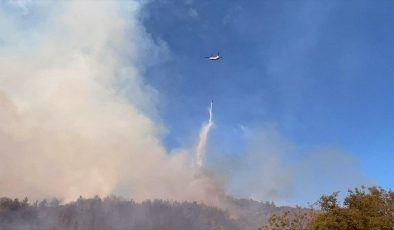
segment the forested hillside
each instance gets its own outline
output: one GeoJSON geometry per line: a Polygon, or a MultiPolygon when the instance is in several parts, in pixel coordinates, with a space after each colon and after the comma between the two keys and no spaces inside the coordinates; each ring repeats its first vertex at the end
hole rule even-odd
{"type": "Polygon", "coordinates": [[[148,200],[140,203],[117,197],[107,197],[103,199],[97,197],[85,199],[81,197],[74,202],[63,204],[57,199],[38,201],[30,203],[27,198],[22,200],[6,198],[0,198],[0,230],[127,230],[253,230],[261,229],[276,230],[355,229],[385,229],[390,230],[394,228],[394,192],[375,187],[366,188],[362,187],[354,190],[349,190],[347,197],[341,203],[337,197],[338,193],[322,196],[311,209],[284,207],[278,207],[269,202],[260,202],[248,199],[236,199],[231,197],[227,198],[226,210],[221,209],[194,202],[184,202],[157,200],[148,200]]]}
{"type": "Polygon", "coordinates": [[[109,197],[102,199],[98,197],[87,199],[81,197],[77,201],[66,204],[62,204],[57,200],[43,201],[31,203],[26,199],[21,201],[17,199],[3,198],[0,199],[0,230],[20,229],[27,230],[48,230],[52,229],[67,230],[84,230],[88,229],[97,230],[105,230],[109,229],[120,230],[127,229],[140,230],[181,230],[185,229],[192,230],[211,230],[224,229],[228,230],[247,229],[256,229],[264,223],[271,214],[279,212],[284,209],[277,207],[271,203],[264,203],[251,200],[229,198],[233,211],[223,210],[194,202],[173,202],[160,200],[148,201],[138,203],[120,198],[114,197],[109,197]]]}

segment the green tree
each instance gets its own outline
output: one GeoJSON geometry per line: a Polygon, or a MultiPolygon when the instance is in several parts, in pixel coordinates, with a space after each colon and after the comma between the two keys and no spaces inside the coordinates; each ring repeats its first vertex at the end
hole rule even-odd
{"type": "Polygon", "coordinates": [[[311,209],[308,211],[304,209],[298,209],[295,213],[285,212],[279,215],[273,215],[269,220],[269,224],[259,229],[274,230],[394,230],[394,192],[385,190],[378,187],[373,187],[367,188],[363,187],[349,190],[347,196],[342,204],[338,201],[338,192],[328,195],[323,195],[315,205],[316,209],[311,209]]]}
{"type": "Polygon", "coordinates": [[[390,230],[394,229],[394,192],[388,192],[381,188],[373,187],[366,189],[365,187],[361,187],[361,189],[350,190],[342,205],[340,205],[337,199],[338,192],[328,196],[322,196],[318,203],[322,211],[313,218],[309,225],[309,229],[316,230],[325,229],[342,230],[390,230]]]}
{"type": "Polygon", "coordinates": [[[298,207],[297,207],[296,211],[285,211],[280,214],[275,214],[270,217],[268,221],[268,224],[259,229],[260,230],[306,230],[308,229],[308,225],[313,217],[314,215],[314,210],[312,209],[305,209],[298,207]]]}

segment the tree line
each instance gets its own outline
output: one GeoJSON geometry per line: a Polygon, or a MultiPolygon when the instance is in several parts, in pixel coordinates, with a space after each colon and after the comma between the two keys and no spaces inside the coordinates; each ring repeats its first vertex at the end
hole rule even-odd
{"type": "Polygon", "coordinates": [[[260,228],[262,230],[394,230],[394,192],[385,190],[379,187],[371,187],[367,188],[363,186],[353,190],[349,190],[347,195],[342,202],[338,200],[338,191],[330,195],[324,195],[309,209],[298,209],[295,213],[285,212],[279,214],[275,214],[270,217],[267,224],[260,228]]]}
{"type": "Polygon", "coordinates": [[[97,196],[93,198],[85,198],[81,197],[75,201],[64,204],[56,198],[48,200],[37,201],[30,203],[27,198],[22,199],[0,198],[0,230],[105,230],[109,229],[120,230],[132,229],[137,230],[241,230],[366,230],[394,230],[394,192],[377,187],[361,187],[349,191],[344,199],[338,199],[338,192],[328,195],[324,195],[309,208],[278,207],[272,202],[260,202],[248,199],[236,199],[229,196],[228,201],[236,215],[228,211],[194,202],[183,202],[160,200],[148,200],[140,203],[113,196],[102,198],[97,196]]]}
{"type": "Polygon", "coordinates": [[[57,199],[38,201],[30,204],[27,198],[22,200],[6,198],[7,197],[0,198],[0,229],[3,230],[71,230],[124,230],[128,229],[139,230],[179,230],[183,229],[198,230],[221,230],[225,229],[234,230],[240,230],[239,227],[226,211],[199,203],[193,202],[177,202],[161,200],[149,200],[139,203],[114,196],[101,199],[97,196],[93,198],[85,198],[81,197],[77,200],[66,204],[62,204],[57,199]]]}

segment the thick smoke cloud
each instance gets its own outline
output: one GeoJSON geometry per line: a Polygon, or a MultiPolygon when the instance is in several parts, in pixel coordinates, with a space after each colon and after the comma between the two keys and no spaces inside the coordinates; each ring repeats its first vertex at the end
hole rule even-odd
{"type": "Polygon", "coordinates": [[[98,1],[93,4],[89,1],[67,1],[60,3],[24,3],[22,12],[13,5],[2,4],[0,10],[1,41],[0,52],[0,160],[0,179],[1,195],[13,197],[29,196],[33,199],[56,196],[68,200],[83,196],[118,194],[138,200],[160,197],[170,199],[203,201],[214,204],[219,202],[216,182],[191,168],[188,153],[167,154],[160,142],[162,126],[153,120],[157,95],[154,89],[145,84],[141,75],[148,62],[146,53],[155,57],[166,54],[165,46],[155,44],[141,26],[137,16],[141,7],[140,1],[98,1]],[[34,16],[39,14],[46,18],[35,21],[34,16]]]}

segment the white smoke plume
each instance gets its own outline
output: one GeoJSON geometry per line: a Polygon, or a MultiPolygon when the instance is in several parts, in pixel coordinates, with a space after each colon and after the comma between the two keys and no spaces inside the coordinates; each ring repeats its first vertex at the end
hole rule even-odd
{"type": "Polygon", "coordinates": [[[321,195],[337,191],[344,195],[348,189],[363,185],[369,186],[373,184],[371,180],[363,174],[360,164],[352,154],[339,149],[319,146],[312,149],[302,149],[297,145],[283,135],[274,124],[266,124],[257,128],[242,127],[242,131],[247,139],[247,145],[242,157],[230,157],[227,155],[216,160],[215,168],[222,167],[226,173],[222,174],[226,179],[227,183],[226,186],[227,192],[237,197],[250,197],[256,200],[269,200],[281,205],[306,205],[310,202],[318,200],[321,195]]]}
{"type": "Polygon", "coordinates": [[[195,177],[197,169],[190,167],[190,153],[168,154],[161,143],[161,126],[151,118],[155,111],[156,91],[144,83],[141,70],[146,67],[147,53],[153,57],[166,54],[166,49],[154,43],[141,25],[138,15],[142,4],[140,0],[130,1],[98,1],[93,3],[89,1],[66,1],[55,4],[42,2],[24,5],[24,13],[7,12],[9,6],[0,5],[0,163],[0,195],[14,197],[28,196],[33,199],[56,196],[68,200],[74,199],[81,195],[86,196],[117,194],[139,200],[155,198],[202,201],[209,204],[218,204],[220,197],[214,195],[221,191],[213,180],[206,176],[195,177]],[[39,21],[25,20],[33,11],[32,18],[39,13],[44,18],[39,21]]]}
{"type": "Polygon", "coordinates": [[[209,119],[207,123],[203,124],[199,134],[199,140],[196,149],[196,163],[198,167],[202,167],[205,153],[205,147],[207,142],[208,136],[210,130],[213,125],[212,117],[213,101],[211,101],[209,109],[209,119]]]}

